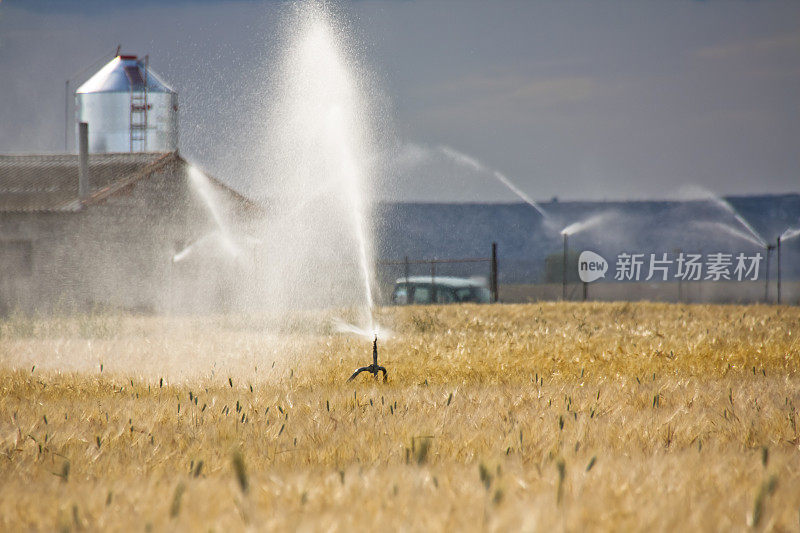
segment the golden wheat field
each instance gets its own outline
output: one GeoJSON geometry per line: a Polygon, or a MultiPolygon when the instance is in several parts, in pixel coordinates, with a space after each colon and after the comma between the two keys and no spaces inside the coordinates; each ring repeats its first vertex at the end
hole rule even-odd
{"type": "Polygon", "coordinates": [[[279,322],[267,316],[148,317],[99,314],[46,318],[9,317],[0,324],[0,530],[216,531],[257,530],[343,531],[362,530],[534,531],[629,530],[746,530],[797,531],[800,526],[800,342],[800,308],[649,304],[551,303],[544,304],[391,308],[379,310],[379,321],[394,333],[380,342],[379,361],[389,369],[388,383],[361,374],[352,384],[345,381],[355,368],[372,362],[370,341],[333,332],[330,315],[308,314],[279,322]]]}

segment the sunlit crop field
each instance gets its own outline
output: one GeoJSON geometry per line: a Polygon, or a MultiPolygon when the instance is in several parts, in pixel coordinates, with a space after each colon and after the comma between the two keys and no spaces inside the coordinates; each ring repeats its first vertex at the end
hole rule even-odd
{"type": "Polygon", "coordinates": [[[0,530],[355,530],[745,530],[797,531],[800,523],[800,342],[800,309],[787,307],[553,303],[545,304],[381,309],[378,320],[395,333],[380,341],[379,362],[389,369],[387,384],[363,374],[350,384],[345,381],[356,367],[371,363],[371,342],[332,331],[330,315],[307,314],[279,322],[268,316],[149,317],[100,314],[62,318],[9,317],[0,324],[0,530]]]}

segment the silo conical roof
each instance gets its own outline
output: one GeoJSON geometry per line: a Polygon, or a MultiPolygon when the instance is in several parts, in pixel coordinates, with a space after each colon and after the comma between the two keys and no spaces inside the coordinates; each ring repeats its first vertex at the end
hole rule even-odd
{"type": "Polygon", "coordinates": [[[153,70],[148,68],[145,75],[145,64],[134,56],[122,55],[114,58],[77,89],[76,94],[116,92],[126,92],[143,90],[146,78],[147,91],[153,93],[176,93],[153,70]]]}

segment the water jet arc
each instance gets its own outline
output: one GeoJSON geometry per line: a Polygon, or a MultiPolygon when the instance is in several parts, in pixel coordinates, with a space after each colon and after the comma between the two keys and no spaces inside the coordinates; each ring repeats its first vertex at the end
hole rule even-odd
{"type": "Polygon", "coordinates": [[[552,229],[553,222],[550,216],[540,205],[524,192],[513,182],[505,175],[499,171],[490,168],[475,158],[448,146],[440,145],[438,150],[452,161],[459,165],[467,167],[476,172],[483,173],[489,173],[497,180],[513,193],[526,203],[532,207],[542,216],[545,223],[552,229]]]}

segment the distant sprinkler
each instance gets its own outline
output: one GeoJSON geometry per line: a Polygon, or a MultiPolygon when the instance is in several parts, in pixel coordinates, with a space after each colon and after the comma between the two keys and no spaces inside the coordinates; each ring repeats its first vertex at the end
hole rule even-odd
{"type": "MultiPolygon", "coordinates": [[[[616,212],[610,211],[606,211],[601,213],[595,214],[581,220],[572,223],[563,228],[560,233],[563,238],[562,279],[562,299],[567,300],[567,272],[568,250],[568,237],[595,227],[605,223],[617,216],[616,212]]],[[[588,289],[586,283],[583,284],[583,299],[587,300],[588,289]]]]}
{"type": "Polygon", "coordinates": [[[567,300],[567,265],[568,243],[568,234],[566,231],[562,231],[563,241],[562,273],[562,300],[567,300]]]}
{"type": "Polygon", "coordinates": [[[781,304],[781,243],[800,236],[800,228],[787,228],[782,234],[778,236],[776,240],[777,258],[777,303],[781,304]]]}
{"type": "Polygon", "coordinates": [[[746,227],[750,233],[743,232],[724,223],[699,221],[694,224],[699,227],[707,227],[723,231],[734,237],[740,238],[756,246],[766,250],[766,265],[764,302],[768,304],[769,298],[769,282],[770,262],[772,251],[777,248],[780,249],[780,245],[781,237],[778,237],[777,244],[770,244],[765,240],[748,225],[746,227]]]}
{"type": "Polygon", "coordinates": [[[387,372],[385,368],[378,365],[377,360],[378,355],[377,342],[377,334],[376,332],[373,342],[373,362],[371,365],[357,369],[347,381],[349,382],[353,380],[356,376],[362,372],[370,372],[376,379],[379,371],[383,373],[383,381],[387,382],[387,372]]]}
{"type": "Polygon", "coordinates": [[[777,262],[777,271],[776,298],[776,302],[779,306],[781,303],[781,236],[779,235],[776,240],[777,262]]]}
{"type": "Polygon", "coordinates": [[[765,292],[764,299],[765,303],[769,303],[769,294],[768,296],[769,282],[770,259],[772,251],[776,248],[776,245],[770,244],[765,245],[766,251],[766,264],[765,287],[765,292]]]}

